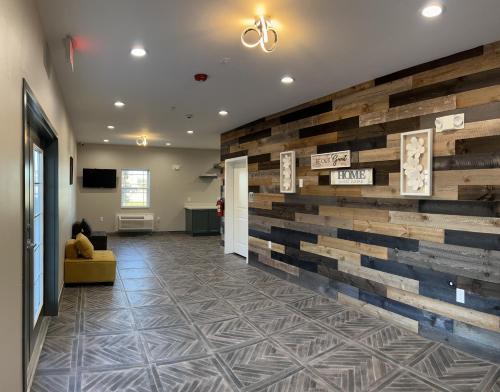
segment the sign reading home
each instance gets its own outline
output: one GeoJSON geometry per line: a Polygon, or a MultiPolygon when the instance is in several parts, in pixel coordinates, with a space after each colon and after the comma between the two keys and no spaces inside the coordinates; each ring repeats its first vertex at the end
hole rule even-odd
{"type": "Polygon", "coordinates": [[[311,169],[333,169],[337,168],[350,167],[351,160],[350,155],[350,150],[340,151],[321,154],[317,154],[311,155],[311,169]]]}
{"type": "Polygon", "coordinates": [[[331,185],[373,185],[373,168],[367,168],[365,169],[357,169],[337,170],[331,172],[331,185]]]}

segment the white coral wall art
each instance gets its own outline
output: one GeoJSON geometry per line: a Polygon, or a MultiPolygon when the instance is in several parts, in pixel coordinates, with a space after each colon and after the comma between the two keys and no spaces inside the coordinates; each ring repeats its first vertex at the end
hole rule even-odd
{"type": "Polygon", "coordinates": [[[403,133],[401,135],[401,164],[400,191],[401,195],[410,196],[432,196],[432,155],[433,129],[421,130],[403,133]]]}
{"type": "Polygon", "coordinates": [[[295,151],[289,151],[280,153],[280,193],[296,193],[295,176],[295,165],[296,167],[295,151]]]}

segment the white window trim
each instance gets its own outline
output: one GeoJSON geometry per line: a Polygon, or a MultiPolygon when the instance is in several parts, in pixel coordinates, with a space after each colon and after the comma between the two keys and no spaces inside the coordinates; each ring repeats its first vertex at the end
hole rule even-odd
{"type": "MultiPolygon", "coordinates": [[[[151,197],[151,171],[148,169],[121,169],[120,184],[120,208],[123,209],[150,209],[151,207],[150,199],[151,197]],[[124,206],[123,203],[123,190],[126,189],[140,189],[138,188],[123,188],[123,172],[125,171],[144,171],[148,172],[148,176],[147,177],[148,181],[147,186],[147,200],[147,205],[145,206],[124,206]]],[[[140,188],[143,189],[145,188],[140,188]]]]}

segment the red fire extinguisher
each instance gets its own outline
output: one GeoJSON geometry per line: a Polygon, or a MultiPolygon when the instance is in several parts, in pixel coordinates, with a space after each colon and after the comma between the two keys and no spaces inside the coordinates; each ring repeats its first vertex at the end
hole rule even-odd
{"type": "Polygon", "coordinates": [[[218,199],[216,204],[217,208],[217,214],[219,217],[223,217],[224,215],[224,199],[220,198],[221,199],[218,199]]]}

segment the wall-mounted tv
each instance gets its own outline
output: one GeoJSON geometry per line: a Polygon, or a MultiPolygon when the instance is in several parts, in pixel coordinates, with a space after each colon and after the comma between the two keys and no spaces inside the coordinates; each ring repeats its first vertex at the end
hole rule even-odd
{"type": "Polygon", "coordinates": [[[83,168],[83,187],[88,188],[116,188],[116,183],[117,175],[115,169],[95,169],[83,168]]]}

